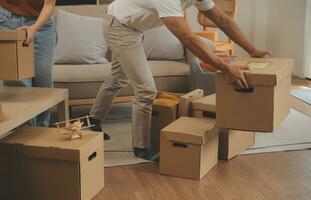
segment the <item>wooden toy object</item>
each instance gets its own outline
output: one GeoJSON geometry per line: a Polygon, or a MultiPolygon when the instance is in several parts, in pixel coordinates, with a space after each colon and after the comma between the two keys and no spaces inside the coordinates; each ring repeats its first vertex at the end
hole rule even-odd
{"type": "Polygon", "coordinates": [[[57,127],[59,133],[62,134],[68,135],[68,139],[70,140],[79,139],[83,139],[83,130],[87,129],[94,126],[90,123],[90,119],[88,119],[92,116],[86,116],[84,117],[78,118],[56,123],[55,124],[57,127]],[[81,121],[84,119],[85,119],[87,123],[84,126],[84,122],[81,121]]]}

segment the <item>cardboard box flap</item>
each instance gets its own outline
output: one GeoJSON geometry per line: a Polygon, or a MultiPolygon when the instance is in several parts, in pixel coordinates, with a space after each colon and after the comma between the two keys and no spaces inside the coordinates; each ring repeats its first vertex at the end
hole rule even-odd
{"type": "Polygon", "coordinates": [[[166,107],[176,107],[179,103],[180,102],[172,99],[155,99],[153,103],[153,105],[161,106],[166,107]]]}
{"type": "Polygon", "coordinates": [[[196,110],[212,112],[216,112],[216,94],[212,94],[212,95],[207,96],[200,99],[196,100],[192,102],[192,108],[196,110]]]}
{"type": "MultiPolygon", "coordinates": [[[[241,59],[236,62],[233,63],[235,64],[249,66],[252,70],[248,72],[245,72],[245,76],[247,81],[250,86],[273,86],[277,85],[291,74],[294,68],[294,61],[291,59],[286,59],[266,58],[249,58],[245,59],[241,59]]],[[[218,72],[218,76],[220,75],[218,72]]]]}
{"type": "Polygon", "coordinates": [[[208,140],[212,137],[210,136],[215,134],[215,130],[214,130],[216,122],[214,119],[202,119],[186,117],[182,117],[177,120],[161,130],[161,134],[163,134],[171,141],[189,144],[196,144],[201,145],[208,141],[208,140]]]}
{"type": "Polygon", "coordinates": [[[26,38],[26,31],[22,30],[0,30],[0,41],[24,41],[26,38]]]}
{"type": "Polygon", "coordinates": [[[3,139],[0,143],[0,153],[4,152],[8,154],[19,156],[39,158],[46,158],[60,160],[79,161],[90,154],[90,147],[92,147],[92,150],[103,149],[102,135],[92,132],[84,131],[84,137],[81,141],[80,139],[71,141],[67,139],[67,135],[62,135],[54,128],[39,128],[24,126],[17,129],[14,133],[3,139]]]}

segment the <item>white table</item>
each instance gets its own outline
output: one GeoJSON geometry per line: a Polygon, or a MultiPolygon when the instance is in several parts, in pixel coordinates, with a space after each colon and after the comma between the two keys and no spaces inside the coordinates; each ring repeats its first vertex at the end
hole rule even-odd
{"type": "Polygon", "coordinates": [[[0,98],[2,114],[2,118],[0,124],[0,139],[8,135],[10,131],[28,121],[43,112],[57,105],[58,119],[60,121],[69,120],[68,99],[68,89],[37,88],[15,87],[0,87],[0,98]]]}

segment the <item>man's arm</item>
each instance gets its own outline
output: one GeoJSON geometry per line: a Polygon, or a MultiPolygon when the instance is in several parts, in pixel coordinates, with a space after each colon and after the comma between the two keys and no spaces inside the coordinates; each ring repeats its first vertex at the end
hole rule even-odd
{"type": "Polygon", "coordinates": [[[247,83],[242,70],[245,69],[245,66],[238,66],[230,65],[229,63],[225,62],[213,53],[197,35],[193,33],[185,19],[182,17],[165,17],[161,19],[168,28],[182,43],[182,44],[198,57],[205,62],[213,66],[222,71],[228,75],[232,81],[241,87],[248,87],[247,83]]]}
{"type": "Polygon", "coordinates": [[[28,34],[28,36],[25,42],[27,44],[29,44],[33,42],[36,32],[46,23],[53,13],[55,6],[55,4],[56,0],[44,0],[44,5],[36,22],[36,23],[31,26],[24,26],[17,29],[20,30],[26,30],[28,34]]]}
{"type": "Polygon", "coordinates": [[[216,6],[215,7],[209,10],[205,11],[199,11],[201,12],[212,21],[231,39],[240,46],[246,51],[248,52],[251,57],[266,57],[267,55],[271,55],[271,52],[267,51],[262,51],[255,48],[242,32],[238,26],[231,17],[224,13],[221,9],[216,6]]]}

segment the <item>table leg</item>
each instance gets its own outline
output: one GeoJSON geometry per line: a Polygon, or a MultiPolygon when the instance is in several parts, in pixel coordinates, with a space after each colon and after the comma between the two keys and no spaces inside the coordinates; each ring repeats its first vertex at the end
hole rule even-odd
{"type": "Polygon", "coordinates": [[[57,106],[57,112],[58,118],[58,122],[69,120],[69,103],[68,99],[63,100],[65,101],[60,102],[57,106]]]}

